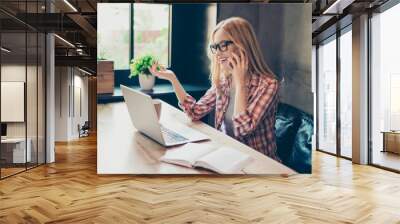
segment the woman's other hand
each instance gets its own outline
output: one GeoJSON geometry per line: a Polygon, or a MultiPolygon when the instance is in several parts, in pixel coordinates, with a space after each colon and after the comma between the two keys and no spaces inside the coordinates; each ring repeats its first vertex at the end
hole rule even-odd
{"type": "Polygon", "coordinates": [[[157,64],[159,63],[154,63],[149,69],[150,72],[155,76],[161,79],[168,80],[168,81],[172,81],[176,76],[174,72],[170,70],[165,69],[165,67],[161,65],[157,64]],[[156,68],[158,67],[159,69],[156,68]]]}

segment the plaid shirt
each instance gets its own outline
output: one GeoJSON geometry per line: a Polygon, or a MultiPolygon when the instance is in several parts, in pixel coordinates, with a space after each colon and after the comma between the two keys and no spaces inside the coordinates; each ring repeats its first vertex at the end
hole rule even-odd
{"type": "MultiPolygon", "coordinates": [[[[252,78],[247,82],[248,96],[248,105],[246,110],[237,115],[232,117],[235,139],[236,139],[262,153],[280,162],[280,160],[276,153],[275,128],[275,118],[278,101],[278,92],[279,84],[277,80],[264,76],[252,75],[252,78]]],[[[212,86],[198,102],[192,96],[188,95],[180,106],[193,121],[200,119],[215,108],[215,127],[222,132],[221,127],[224,120],[224,116],[229,103],[229,92],[231,83],[230,79],[221,79],[220,84],[220,91],[217,91],[215,86],[212,86]]]]}

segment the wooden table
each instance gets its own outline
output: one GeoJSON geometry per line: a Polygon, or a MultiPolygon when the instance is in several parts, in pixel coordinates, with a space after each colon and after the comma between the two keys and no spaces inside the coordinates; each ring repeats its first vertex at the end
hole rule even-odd
{"type": "MultiPolygon", "coordinates": [[[[97,148],[97,174],[206,174],[211,172],[205,170],[193,169],[165,163],[159,161],[159,158],[164,155],[167,149],[139,132],[132,125],[126,106],[124,102],[119,103],[99,104],[97,109],[98,113],[97,148]]],[[[195,129],[209,136],[212,140],[200,143],[203,144],[210,144],[214,146],[229,146],[246,153],[252,157],[253,161],[243,169],[244,173],[249,174],[296,174],[293,170],[247,146],[202,122],[193,122],[181,111],[163,102],[162,107],[161,122],[171,123],[178,122],[195,129]]]]}
{"type": "Polygon", "coordinates": [[[383,134],[383,148],[382,152],[390,152],[398,154],[400,154],[400,131],[384,131],[380,132],[383,134]]]}

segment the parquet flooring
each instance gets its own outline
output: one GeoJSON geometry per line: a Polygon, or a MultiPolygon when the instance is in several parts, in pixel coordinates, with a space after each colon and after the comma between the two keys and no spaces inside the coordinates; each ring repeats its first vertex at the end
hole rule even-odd
{"type": "Polygon", "coordinates": [[[0,223],[175,223],[375,223],[400,223],[400,175],[368,166],[352,165],[351,162],[318,152],[313,153],[313,175],[298,175],[287,178],[276,176],[228,176],[224,177],[198,176],[131,176],[127,175],[109,176],[97,176],[96,171],[96,139],[94,136],[66,144],[56,144],[56,163],[42,166],[18,175],[0,181],[0,223]]]}
{"type": "Polygon", "coordinates": [[[5,168],[3,168],[5,167],[1,168],[1,173],[2,177],[6,177],[14,174],[25,170],[25,167],[21,168],[7,168],[9,167],[5,168]]]}

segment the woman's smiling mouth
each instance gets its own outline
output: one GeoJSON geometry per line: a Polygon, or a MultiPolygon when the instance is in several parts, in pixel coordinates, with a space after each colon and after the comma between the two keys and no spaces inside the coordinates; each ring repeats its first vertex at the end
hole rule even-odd
{"type": "Polygon", "coordinates": [[[220,57],[218,60],[220,64],[226,63],[228,61],[228,57],[220,57]]]}

